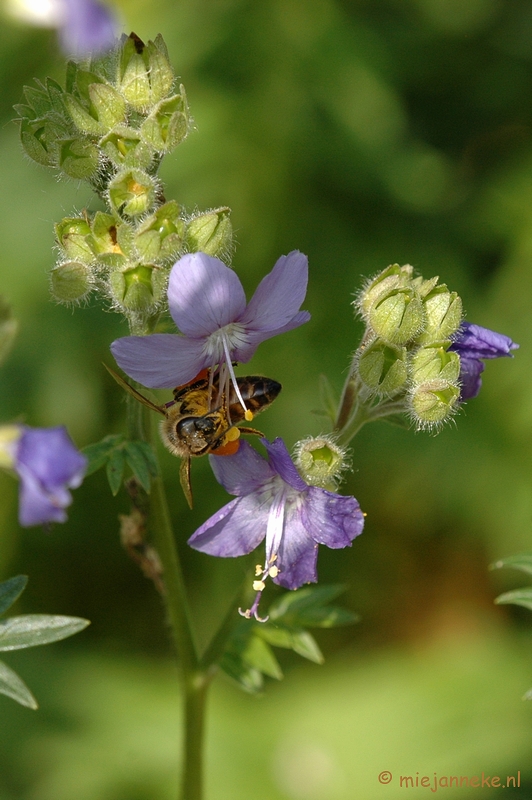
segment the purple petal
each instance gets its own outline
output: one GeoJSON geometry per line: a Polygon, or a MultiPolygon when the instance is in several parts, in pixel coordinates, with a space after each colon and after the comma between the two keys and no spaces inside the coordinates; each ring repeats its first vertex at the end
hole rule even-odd
{"type": "Polygon", "coordinates": [[[202,369],[209,365],[203,356],[203,342],[172,334],[153,334],[146,336],[127,336],[116,340],[109,346],[117,363],[126,374],[143,385],[152,388],[171,388],[185,384],[194,379],[202,369]]]}
{"type": "Polygon", "coordinates": [[[16,456],[17,464],[17,470],[22,467],[30,471],[42,485],[49,488],[56,489],[64,485],[72,487],[80,486],[87,464],[86,458],[78,452],[64,427],[60,427],[44,429],[25,427],[18,444],[16,456]]]}
{"type": "Polygon", "coordinates": [[[245,364],[251,359],[259,345],[268,339],[296,328],[309,321],[311,317],[309,312],[303,311],[296,314],[289,323],[282,327],[267,331],[257,331],[246,329],[246,342],[239,346],[232,350],[234,359],[245,364]]]}
{"type": "Polygon", "coordinates": [[[274,582],[288,589],[297,589],[305,583],[317,582],[317,572],[316,568],[318,547],[304,527],[298,510],[294,509],[286,515],[284,532],[275,564],[280,570],[278,575],[273,578],[274,582]]]}
{"type": "Polygon", "coordinates": [[[364,525],[364,517],[355,498],[348,496],[339,495],[317,487],[309,487],[300,511],[303,523],[314,541],[334,549],[350,546],[353,539],[361,533],[364,525]]]}
{"type": "Polygon", "coordinates": [[[230,494],[238,496],[248,494],[257,490],[275,477],[275,472],[264,458],[259,455],[248,442],[241,440],[236,454],[229,456],[222,456],[210,455],[209,460],[216,479],[226,490],[230,494]]]}
{"type": "Polygon", "coordinates": [[[246,303],[245,294],[239,279],[234,271],[217,259],[199,252],[186,255],[176,262],[170,273],[168,290],[169,310],[178,328],[188,337],[203,338],[234,321],[243,313],[246,303]]]}
{"type": "Polygon", "coordinates": [[[70,492],[62,492],[60,498],[56,498],[53,493],[47,491],[31,473],[26,468],[22,467],[17,471],[20,477],[19,500],[19,522],[22,527],[27,527],[54,522],[65,522],[67,518],[65,509],[71,502],[70,492]]]}
{"type": "Polygon", "coordinates": [[[269,510],[269,502],[263,502],[257,492],[246,496],[237,498],[229,503],[217,512],[210,518],[189,538],[188,543],[193,549],[219,557],[235,557],[247,554],[254,550],[265,537],[269,510]]]}
{"type": "Polygon", "coordinates": [[[481,358],[488,359],[511,355],[511,351],[518,348],[520,346],[513,342],[510,337],[504,335],[483,327],[464,321],[459,330],[457,337],[449,349],[469,358],[481,358]]]}
{"type": "Polygon", "coordinates": [[[474,398],[478,395],[482,384],[481,375],[485,367],[484,363],[477,358],[470,358],[460,353],[460,373],[459,377],[460,381],[460,400],[463,401],[474,398]]]}
{"type": "Polygon", "coordinates": [[[67,54],[80,57],[94,53],[101,52],[114,46],[116,33],[116,21],[108,8],[95,0],[63,0],[64,10],[64,21],[59,31],[59,35],[62,48],[67,54]]]}
{"type": "Polygon", "coordinates": [[[309,487],[299,474],[282,439],[278,437],[271,443],[265,439],[261,439],[262,444],[266,447],[268,454],[271,467],[279,474],[282,479],[294,489],[300,492],[306,491],[309,487]]]}
{"type": "Polygon", "coordinates": [[[286,256],[282,256],[276,263],[272,271],[261,281],[240,320],[250,329],[254,331],[276,331],[289,325],[298,312],[305,297],[308,279],[308,258],[298,251],[293,251],[286,256]]]}

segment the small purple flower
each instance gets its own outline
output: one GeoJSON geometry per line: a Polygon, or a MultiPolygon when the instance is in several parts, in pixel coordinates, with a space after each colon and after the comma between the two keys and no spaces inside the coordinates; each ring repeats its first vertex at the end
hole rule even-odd
{"type": "Polygon", "coordinates": [[[55,522],[65,522],[67,517],[65,509],[72,501],[69,489],[81,485],[88,461],[74,446],[64,427],[59,427],[42,429],[19,426],[21,433],[19,437],[12,445],[13,467],[20,478],[19,507],[19,522],[24,527],[55,522]]]}
{"type": "Polygon", "coordinates": [[[58,31],[62,49],[69,55],[80,57],[101,52],[114,46],[116,34],[116,21],[108,8],[97,0],[61,0],[61,20],[58,31]]]}
{"type": "Polygon", "coordinates": [[[308,484],[300,477],[282,439],[278,438],[272,443],[261,439],[268,452],[268,460],[263,459],[245,440],[241,442],[238,452],[232,456],[209,456],[215,476],[228,492],[237,496],[202,525],[187,542],[195,549],[219,557],[234,557],[249,554],[266,538],[266,555],[264,567],[258,566],[253,587],[257,593],[254,605],[243,615],[250,619],[253,614],[258,621],[258,606],[265,579],[270,576],[274,582],[289,589],[296,589],[304,584],[318,581],[316,568],[318,545],[322,544],[335,549],[350,546],[353,539],[361,533],[364,525],[364,516],[356,499],[350,496],[343,496],[308,484]]]}
{"type": "Polygon", "coordinates": [[[300,326],[311,317],[307,311],[298,311],[305,296],[308,277],[307,257],[296,250],[279,259],[272,270],[261,282],[247,306],[243,287],[235,272],[218,259],[199,252],[185,255],[175,263],[170,274],[168,292],[169,310],[176,325],[184,335],[168,334],[153,334],[149,336],[126,336],[112,343],[111,350],[118,364],[130,377],[151,388],[170,388],[190,382],[201,370],[225,363],[229,368],[232,361],[248,362],[260,343],[278,334],[300,326]]]}
{"type": "Polygon", "coordinates": [[[461,401],[467,400],[477,396],[482,385],[481,375],[485,367],[481,359],[490,359],[507,356],[511,357],[511,351],[516,349],[520,346],[513,342],[509,337],[486,328],[464,321],[461,325],[457,337],[449,349],[459,354],[460,358],[461,401]]]}

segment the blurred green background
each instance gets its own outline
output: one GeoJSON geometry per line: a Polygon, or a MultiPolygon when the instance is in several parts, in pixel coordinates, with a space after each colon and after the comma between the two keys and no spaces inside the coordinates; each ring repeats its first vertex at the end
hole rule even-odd
{"type": "MultiPolygon", "coordinates": [[[[399,775],[521,775],[521,789],[491,789],[491,796],[532,798],[532,705],[520,699],[532,685],[532,615],[523,609],[493,606],[496,594],[527,583],[518,573],[488,571],[491,561],[532,548],[532,326],[532,4],[521,0],[116,0],[126,30],[148,39],[162,32],[190,100],[196,130],[162,166],[168,194],[190,209],[230,205],[238,246],[233,263],[249,295],[280,254],[299,249],[310,256],[309,325],[263,344],[248,369],[281,380],[285,391],[259,423],[269,438],[282,434],[288,444],[322,429],[316,410],[318,375],[326,372],[338,393],[361,330],[349,305],[362,280],[393,262],[410,263],[427,277],[436,274],[462,296],[468,319],[508,334],[522,346],[514,358],[487,364],[482,391],[437,438],[380,424],[365,428],[353,443],[353,471],[344,487],[368,513],[365,532],[349,551],[319,551],[320,580],[346,583],[345,603],[362,617],[358,626],[316,635],[328,658],[323,668],[280,653],[286,680],[269,684],[263,698],[248,697],[222,678],[214,686],[208,732],[207,800],[342,800],[404,797],[399,775]],[[390,769],[393,782],[380,786],[377,775],[390,769]]],[[[86,616],[93,625],[73,640],[7,657],[40,699],[41,709],[32,713],[0,695],[0,800],[164,800],[175,797],[180,705],[168,635],[156,592],[121,550],[116,516],[128,509],[124,493],[112,500],[103,475],[97,472],[76,492],[68,523],[50,532],[17,528],[17,485],[0,475],[1,579],[23,572],[31,581],[16,610],[86,616]]],[[[5,19],[0,47],[0,158],[1,292],[11,301],[20,324],[18,340],[2,372],[0,420],[23,419],[36,427],[65,423],[79,447],[124,429],[124,396],[102,368],[111,340],[126,333],[124,322],[93,304],[73,311],[49,302],[46,271],[54,264],[53,224],[71,211],[98,207],[85,187],[60,181],[22,156],[11,108],[33,77],[62,79],[64,68],[53,32],[23,27],[5,19]]],[[[187,549],[186,537],[228,498],[215,483],[205,459],[192,465],[196,509],[189,513],[179,490],[177,461],[161,453],[201,639],[205,641],[246,570],[243,560],[218,561],[187,549]]],[[[478,797],[478,789],[441,789],[447,797],[478,797]]]]}

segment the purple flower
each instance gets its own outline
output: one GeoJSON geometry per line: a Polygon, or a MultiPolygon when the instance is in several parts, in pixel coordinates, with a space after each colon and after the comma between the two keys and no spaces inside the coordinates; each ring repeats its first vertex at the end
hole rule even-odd
{"type": "Polygon", "coordinates": [[[61,0],[61,21],[59,27],[59,36],[62,48],[67,54],[79,57],[104,51],[114,46],[116,33],[116,21],[108,8],[96,0],[61,0]]]}
{"type": "Polygon", "coordinates": [[[449,349],[459,354],[460,358],[461,401],[477,397],[482,384],[481,375],[485,367],[484,363],[479,359],[491,359],[506,356],[511,357],[511,351],[520,346],[513,342],[509,337],[477,325],[464,321],[461,325],[456,338],[449,349]]]}
{"type": "Polygon", "coordinates": [[[72,501],[71,495],[68,489],[78,487],[82,481],[87,465],[87,459],[77,451],[64,427],[59,427],[42,429],[19,426],[20,434],[12,445],[13,467],[20,478],[19,507],[19,522],[24,527],[53,522],[64,522],[67,517],[65,509],[72,501]]]}
{"type": "Polygon", "coordinates": [[[187,542],[195,549],[219,557],[235,557],[248,554],[266,538],[266,555],[264,567],[257,566],[254,588],[257,592],[254,604],[244,615],[249,618],[253,614],[258,620],[258,605],[266,577],[271,577],[274,582],[289,589],[298,589],[302,584],[318,581],[316,568],[318,545],[322,544],[335,549],[350,546],[353,539],[363,531],[364,517],[355,498],[336,494],[321,488],[308,485],[299,475],[282,439],[278,438],[272,443],[262,439],[268,453],[268,461],[263,458],[246,442],[242,441],[237,453],[232,456],[209,456],[215,476],[228,492],[236,497],[204,523],[187,542]]]}

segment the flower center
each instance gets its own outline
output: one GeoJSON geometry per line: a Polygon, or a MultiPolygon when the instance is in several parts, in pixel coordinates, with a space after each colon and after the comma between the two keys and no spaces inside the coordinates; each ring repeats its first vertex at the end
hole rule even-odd
{"type": "Polygon", "coordinates": [[[232,383],[236,395],[245,412],[245,420],[250,422],[253,418],[253,413],[247,408],[239,388],[232,364],[231,352],[248,343],[244,326],[238,323],[230,323],[211,334],[207,339],[205,345],[205,351],[213,365],[218,364],[220,368],[220,390],[225,392],[226,399],[229,395],[229,383],[232,383]]]}

